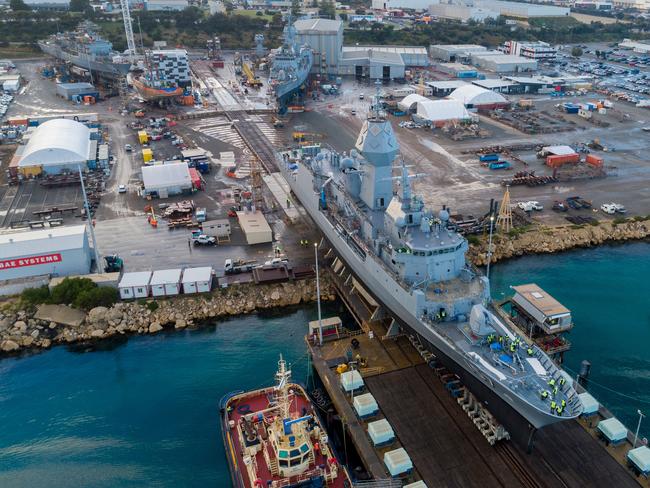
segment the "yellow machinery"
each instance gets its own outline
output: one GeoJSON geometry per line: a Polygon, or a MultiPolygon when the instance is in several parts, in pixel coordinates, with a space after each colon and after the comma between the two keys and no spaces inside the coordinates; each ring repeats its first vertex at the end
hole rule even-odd
{"type": "Polygon", "coordinates": [[[255,75],[253,71],[250,66],[246,63],[242,63],[243,72],[247,79],[247,85],[254,88],[263,86],[261,80],[257,77],[255,75]]]}
{"type": "Polygon", "coordinates": [[[146,148],[142,150],[143,160],[145,163],[152,160],[153,158],[153,152],[151,148],[146,148]]]}
{"type": "Polygon", "coordinates": [[[323,139],[324,136],[322,134],[309,132],[300,131],[296,131],[292,133],[292,137],[294,142],[299,142],[299,143],[318,140],[323,139]]]}
{"type": "Polygon", "coordinates": [[[145,130],[141,130],[139,131],[138,132],[138,136],[140,144],[146,144],[148,141],[148,135],[146,131],[145,130]]]}

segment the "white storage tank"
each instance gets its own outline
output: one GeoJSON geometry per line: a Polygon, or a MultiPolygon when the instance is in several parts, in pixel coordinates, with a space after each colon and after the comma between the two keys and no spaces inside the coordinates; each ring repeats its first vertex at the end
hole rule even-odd
{"type": "Polygon", "coordinates": [[[124,273],[118,285],[120,296],[123,299],[145,298],[149,296],[150,289],[149,285],[152,273],[151,271],[146,271],[142,272],[134,272],[124,273]]]}
{"type": "Polygon", "coordinates": [[[347,392],[352,392],[364,387],[364,382],[362,378],[360,373],[356,370],[346,371],[340,375],[340,379],[342,388],[347,392]]]}
{"type": "Polygon", "coordinates": [[[374,446],[377,447],[383,446],[392,443],[395,438],[394,432],[389,422],[385,419],[381,419],[379,420],[368,423],[368,432],[369,436],[372,441],[374,446]]]}
{"type": "Polygon", "coordinates": [[[212,267],[200,267],[196,268],[188,268],[184,270],[182,279],[183,293],[187,294],[190,293],[199,293],[208,292],[211,290],[212,280],[212,274],[213,272],[212,267]]]}
{"type": "Polygon", "coordinates": [[[408,473],[414,468],[411,460],[404,448],[399,448],[385,453],[384,456],[384,462],[389,472],[392,477],[397,477],[408,473]]]}
{"type": "Polygon", "coordinates": [[[627,429],[619,420],[613,417],[599,422],[597,428],[599,432],[603,435],[606,440],[613,444],[617,444],[623,442],[627,437],[627,429]]]}
{"type": "Polygon", "coordinates": [[[153,296],[165,296],[178,295],[180,291],[181,276],[182,270],[180,269],[175,269],[159,270],[154,272],[151,278],[150,285],[151,291],[153,296]]]}
{"type": "Polygon", "coordinates": [[[353,402],[354,408],[358,416],[362,419],[368,418],[373,416],[377,414],[379,410],[378,405],[374,397],[371,393],[366,393],[361,395],[354,397],[353,402]]]}

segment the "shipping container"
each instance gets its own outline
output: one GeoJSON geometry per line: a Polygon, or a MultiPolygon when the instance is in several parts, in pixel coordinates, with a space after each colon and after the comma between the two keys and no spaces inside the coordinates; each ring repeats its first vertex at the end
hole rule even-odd
{"type": "Polygon", "coordinates": [[[144,162],[147,162],[153,160],[153,153],[152,149],[148,148],[146,148],[142,150],[142,153],[144,162]]]}
{"type": "Polygon", "coordinates": [[[138,132],[138,136],[140,144],[145,144],[148,142],[149,138],[147,132],[143,130],[139,131],[138,132]]]}
{"type": "Polygon", "coordinates": [[[588,164],[598,167],[602,167],[604,162],[603,158],[592,154],[587,154],[585,162],[588,164]]]}
{"type": "Polygon", "coordinates": [[[546,157],[546,163],[549,167],[554,168],[560,167],[564,164],[573,163],[577,163],[581,160],[579,154],[575,153],[574,154],[562,155],[551,155],[546,157]]]}
{"type": "Polygon", "coordinates": [[[499,154],[493,153],[489,154],[482,155],[478,158],[481,162],[485,162],[498,161],[499,159],[499,154]]]}

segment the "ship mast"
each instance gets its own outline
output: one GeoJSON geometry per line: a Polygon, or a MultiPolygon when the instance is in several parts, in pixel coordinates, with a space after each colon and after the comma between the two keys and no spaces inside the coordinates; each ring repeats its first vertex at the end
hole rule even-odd
{"type": "Polygon", "coordinates": [[[278,404],[281,416],[283,421],[290,418],[289,386],[291,374],[291,370],[287,369],[286,361],[283,358],[281,354],[278,363],[278,370],[276,374],[277,385],[276,387],[278,404]]]}
{"type": "Polygon", "coordinates": [[[132,21],[129,8],[129,0],[120,0],[125,31],[127,43],[128,57],[132,64],[135,64],[135,57],[137,52],[136,47],[132,25],[132,21]]]}

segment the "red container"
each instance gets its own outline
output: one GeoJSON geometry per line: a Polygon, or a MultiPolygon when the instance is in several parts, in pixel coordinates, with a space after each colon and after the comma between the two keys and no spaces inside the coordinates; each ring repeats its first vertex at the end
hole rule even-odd
{"type": "Polygon", "coordinates": [[[572,153],[574,154],[562,155],[553,155],[547,156],[546,161],[547,165],[552,168],[556,168],[564,164],[571,163],[578,163],[580,159],[579,153],[572,153]]]}
{"type": "Polygon", "coordinates": [[[592,154],[588,154],[586,157],[586,163],[593,166],[598,167],[602,167],[604,162],[603,158],[592,154]]]}

